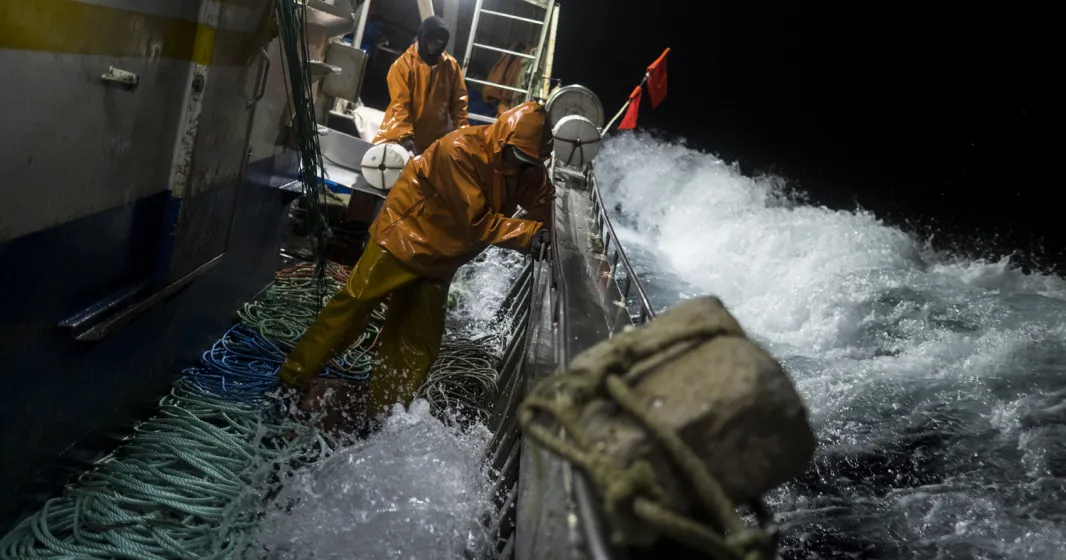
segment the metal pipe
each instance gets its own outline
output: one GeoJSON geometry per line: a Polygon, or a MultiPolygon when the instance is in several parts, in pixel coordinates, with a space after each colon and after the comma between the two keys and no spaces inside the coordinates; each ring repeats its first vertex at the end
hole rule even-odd
{"type": "Polygon", "coordinates": [[[359,18],[354,37],[352,46],[357,49],[361,48],[368,16],[371,0],[365,0],[360,7],[359,18]]]}
{"type": "MultiPolygon", "coordinates": [[[[530,72],[528,88],[526,92],[523,101],[529,101],[532,95],[532,92],[536,82],[536,77],[540,68],[540,62],[543,57],[545,44],[549,26],[542,26],[537,49],[537,55],[533,62],[533,66],[530,72]]],[[[549,4],[546,13],[546,19],[553,12],[555,4],[555,0],[549,0],[549,4]]]]}
{"type": "Polygon", "coordinates": [[[560,6],[555,4],[551,17],[551,24],[547,46],[548,50],[545,59],[545,66],[541,94],[542,97],[546,98],[550,95],[551,83],[551,78],[557,33],[560,6]]]}
{"type": "Polygon", "coordinates": [[[535,56],[519,52],[483,44],[477,43],[473,43],[472,46],[474,47],[481,48],[528,59],[535,59],[535,56]]]}
{"type": "Polygon", "coordinates": [[[510,19],[515,20],[527,22],[533,24],[539,25],[543,25],[544,22],[537,20],[500,12],[485,9],[481,11],[483,13],[493,15],[510,19]]]}
{"type": "Polygon", "coordinates": [[[462,67],[462,71],[464,76],[468,74],[470,59],[471,59],[476,32],[479,23],[480,15],[482,10],[483,0],[476,0],[470,32],[467,46],[462,67]]]}
{"type": "Polygon", "coordinates": [[[503,89],[520,93],[526,93],[526,90],[522,89],[486,81],[467,77],[466,81],[474,83],[481,85],[488,85],[498,87],[503,89]]]}
{"type": "Polygon", "coordinates": [[[442,0],[442,16],[445,21],[449,34],[449,39],[446,48],[448,53],[455,55],[455,50],[456,37],[458,29],[459,9],[459,0],[442,0]]]}
{"type": "Polygon", "coordinates": [[[434,11],[433,7],[432,0],[417,0],[418,8],[420,16],[420,20],[423,21],[428,18],[434,15],[434,11]]]}

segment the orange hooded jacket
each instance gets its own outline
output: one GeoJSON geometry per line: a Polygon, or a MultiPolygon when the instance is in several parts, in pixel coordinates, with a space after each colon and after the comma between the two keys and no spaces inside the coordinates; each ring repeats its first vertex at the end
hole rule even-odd
{"type": "Polygon", "coordinates": [[[378,133],[372,143],[398,142],[408,137],[412,138],[419,153],[448,132],[449,117],[453,127],[457,129],[468,126],[468,94],[459,64],[456,59],[446,52],[441,54],[439,62],[432,67],[419,57],[417,41],[392,64],[387,77],[390,101],[378,133]]]}
{"type": "Polygon", "coordinates": [[[426,276],[446,279],[490,245],[516,250],[527,250],[533,236],[548,220],[555,191],[544,168],[531,167],[522,172],[507,169],[503,161],[503,149],[510,144],[532,157],[545,162],[551,154],[551,133],[544,108],[535,102],[526,102],[505,113],[492,125],[470,127],[450,133],[427,149],[422,155],[410,160],[393,187],[370,229],[371,239],[416,272],[426,276]],[[527,211],[527,219],[512,218],[519,205],[527,211]]]}
{"type": "MultiPolygon", "coordinates": [[[[503,54],[490,71],[487,80],[489,82],[514,87],[519,87],[519,83],[523,73],[527,68],[526,59],[509,54],[503,54]]],[[[502,114],[510,109],[515,92],[495,86],[485,85],[482,91],[483,98],[488,102],[494,102],[498,103],[497,115],[502,114]]],[[[514,51],[529,54],[534,50],[533,46],[525,46],[518,44],[512,47],[514,51]]]]}

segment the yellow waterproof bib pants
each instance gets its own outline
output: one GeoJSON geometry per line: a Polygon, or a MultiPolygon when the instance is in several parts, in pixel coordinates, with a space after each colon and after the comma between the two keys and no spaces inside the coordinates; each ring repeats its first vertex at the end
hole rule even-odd
{"type": "Polygon", "coordinates": [[[392,294],[380,339],[379,363],[372,373],[368,413],[371,418],[386,411],[398,401],[407,404],[419,387],[437,357],[444,329],[449,281],[425,277],[415,273],[381,247],[370,241],[345,285],[323,309],[286,359],[279,371],[279,378],[288,385],[306,389],[314,378],[322,372],[330,360],[356,342],[364,331],[369,316],[388,295],[392,294]]]}

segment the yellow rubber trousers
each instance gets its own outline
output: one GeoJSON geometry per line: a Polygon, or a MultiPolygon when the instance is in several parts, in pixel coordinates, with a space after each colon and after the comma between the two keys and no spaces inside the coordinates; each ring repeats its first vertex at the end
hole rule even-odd
{"type": "Polygon", "coordinates": [[[330,360],[356,342],[364,331],[369,316],[388,295],[392,294],[383,328],[380,334],[379,362],[372,375],[368,413],[372,419],[398,402],[407,404],[419,387],[437,357],[444,329],[449,281],[423,277],[413,272],[385,250],[371,240],[345,285],[323,309],[286,359],[279,371],[279,378],[288,385],[306,389],[314,378],[321,373],[330,360]]]}

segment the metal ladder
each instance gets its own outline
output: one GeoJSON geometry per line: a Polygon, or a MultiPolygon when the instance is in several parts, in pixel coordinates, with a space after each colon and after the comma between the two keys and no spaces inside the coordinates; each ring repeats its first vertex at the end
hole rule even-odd
{"type": "MultiPolygon", "coordinates": [[[[540,3],[528,0],[523,0],[530,4],[545,9],[544,19],[540,20],[522,17],[493,10],[483,9],[483,0],[477,0],[475,7],[469,35],[468,46],[465,53],[462,68],[463,76],[468,83],[493,86],[524,95],[520,102],[528,101],[532,96],[537,81],[536,77],[539,70],[546,39],[556,0],[548,0],[546,7],[540,3]],[[533,60],[533,65],[527,78],[529,83],[525,89],[468,77],[469,65],[475,48],[489,50],[511,55],[522,58],[533,60]],[[499,17],[541,26],[541,32],[537,46],[532,54],[526,54],[476,42],[476,34],[482,13],[494,17],[499,17]]],[[[495,119],[474,114],[470,114],[470,119],[486,122],[495,122],[495,119]]]]}

